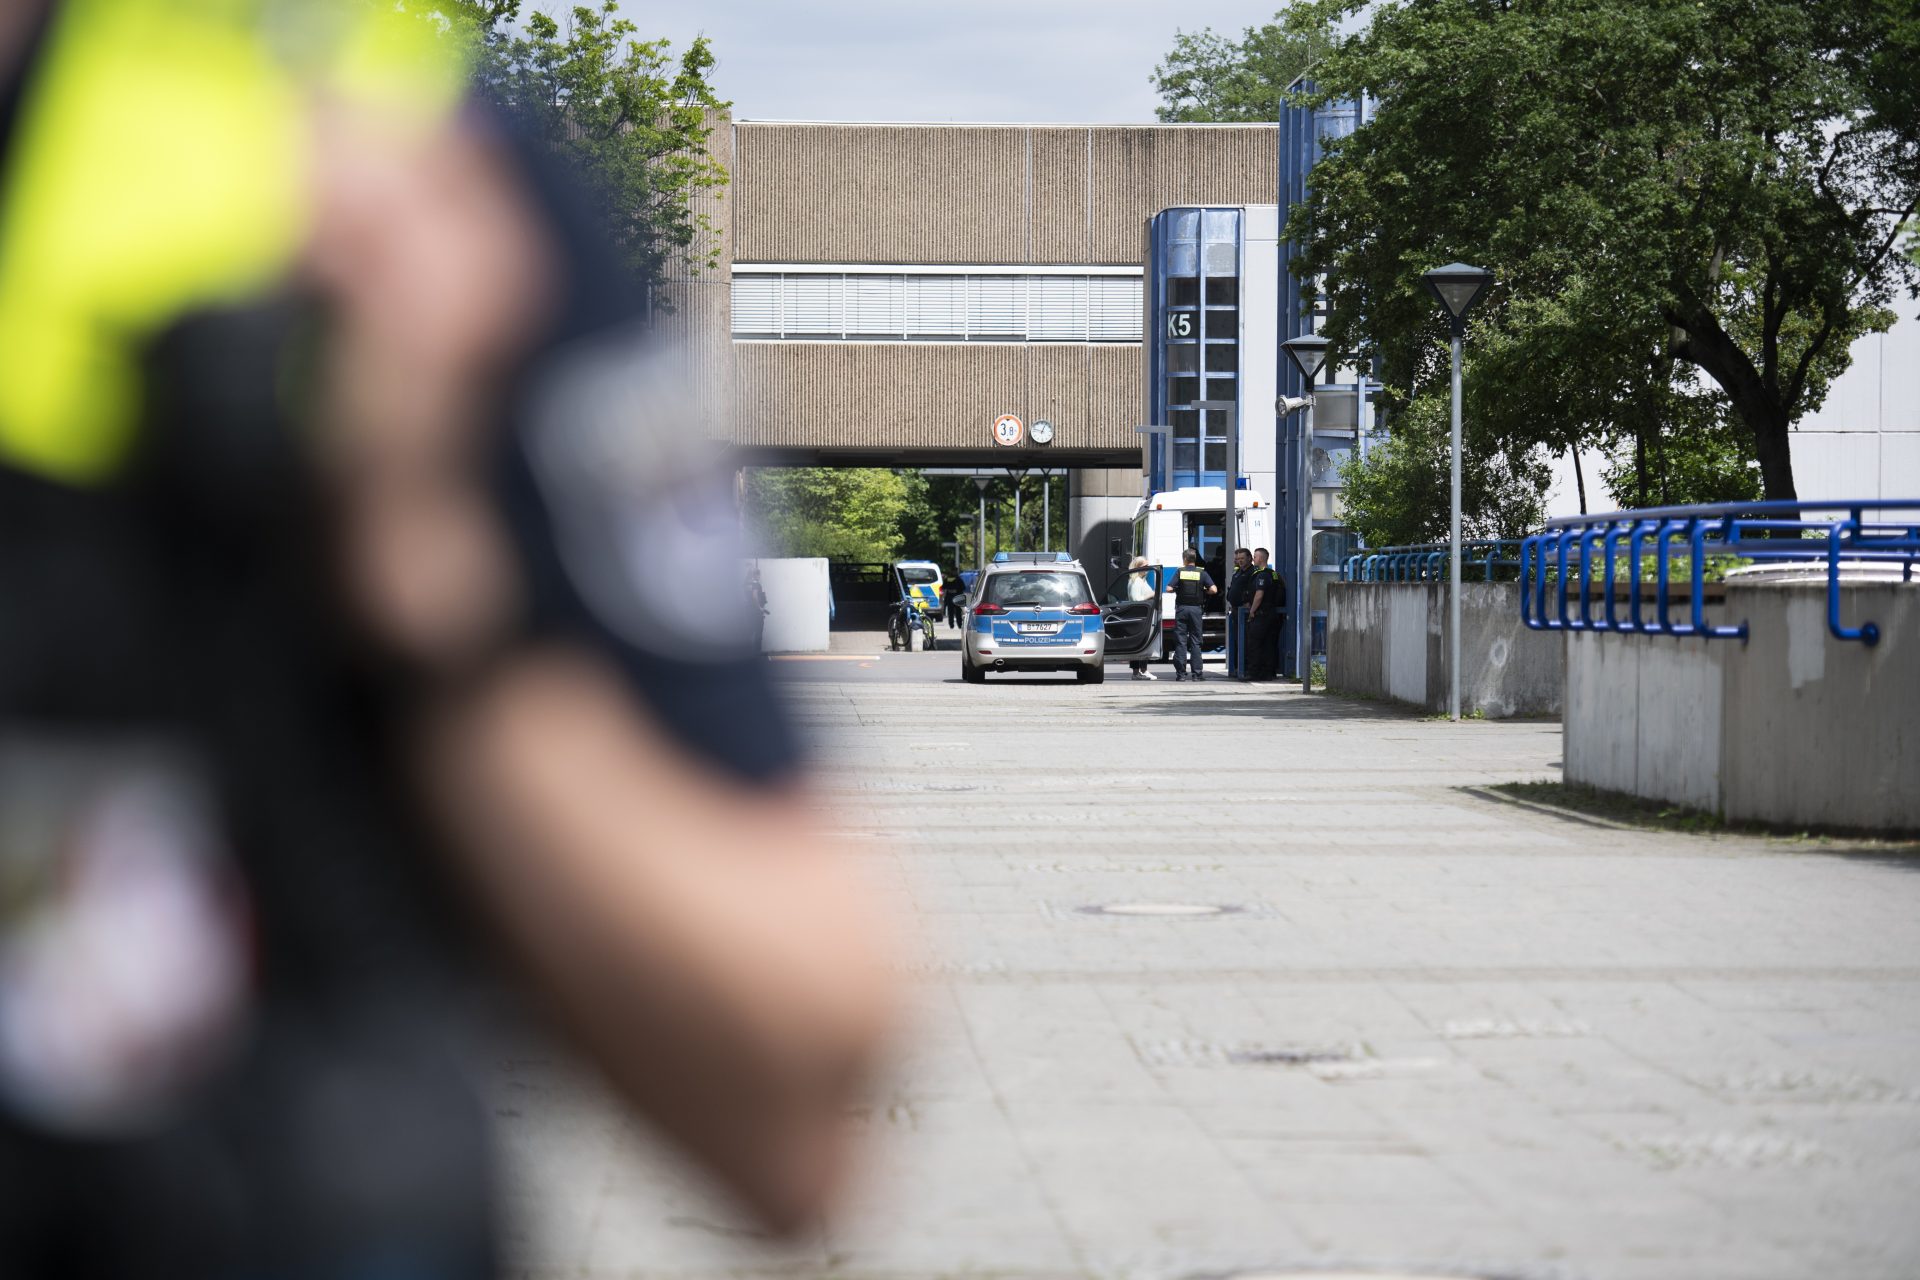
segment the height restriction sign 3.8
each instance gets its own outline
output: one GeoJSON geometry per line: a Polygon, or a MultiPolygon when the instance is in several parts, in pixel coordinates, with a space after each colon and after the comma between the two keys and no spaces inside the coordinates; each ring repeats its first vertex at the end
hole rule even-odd
{"type": "Polygon", "coordinates": [[[993,425],[994,439],[999,446],[1016,446],[1022,443],[1024,432],[1022,420],[1017,416],[1012,414],[1003,414],[996,418],[993,425]]]}

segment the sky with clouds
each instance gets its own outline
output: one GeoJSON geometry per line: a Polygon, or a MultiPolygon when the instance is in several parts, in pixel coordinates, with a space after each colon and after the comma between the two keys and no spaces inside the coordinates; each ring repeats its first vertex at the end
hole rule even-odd
{"type": "Polygon", "coordinates": [[[1172,45],[1176,31],[1209,27],[1236,38],[1245,27],[1271,21],[1278,0],[948,0],[826,0],[822,3],[782,3],[778,0],[717,0],[669,5],[643,0],[623,0],[621,10],[648,37],[669,36],[678,46],[700,33],[709,37],[719,61],[714,80],[721,96],[733,101],[736,118],[873,121],[1048,122],[1090,123],[1150,121],[1156,100],[1147,76],[1172,45]]]}

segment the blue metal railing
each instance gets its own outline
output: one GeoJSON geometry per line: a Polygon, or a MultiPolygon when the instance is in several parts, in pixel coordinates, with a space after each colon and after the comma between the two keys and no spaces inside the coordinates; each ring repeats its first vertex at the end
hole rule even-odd
{"type": "Polygon", "coordinates": [[[1875,646],[1881,631],[1872,620],[1851,628],[1841,621],[1842,564],[1900,565],[1902,581],[1911,582],[1920,559],[1920,500],[1873,500],[1856,502],[1763,501],[1743,504],[1634,510],[1556,519],[1520,543],[1521,612],[1524,623],[1534,630],[1603,631],[1745,640],[1748,626],[1707,622],[1707,582],[1742,564],[1825,566],[1828,629],[1838,638],[1875,646]],[[1676,571],[1683,571],[1688,617],[1682,622],[1672,618],[1676,571]],[[1675,544],[1682,546],[1684,559],[1675,558],[1675,544]],[[1651,595],[1651,617],[1642,604],[1651,595]]]}
{"type": "MultiPolygon", "coordinates": [[[[1393,547],[1363,552],[1348,558],[1341,566],[1341,580],[1364,582],[1404,582],[1445,581],[1448,576],[1448,546],[1445,542],[1393,547]]],[[[1477,573],[1480,581],[1491,581],[1496,569],[1518,569],[1521,565],[1519,540],[1481,540],[1462,543],[1462,579],[1466,580],[1477,573]]]]}

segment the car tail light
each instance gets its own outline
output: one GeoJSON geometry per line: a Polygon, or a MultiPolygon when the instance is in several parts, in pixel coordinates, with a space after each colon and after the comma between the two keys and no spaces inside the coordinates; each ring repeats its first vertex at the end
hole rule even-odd
{"type": "Polygon", "coordinates": [[[1100,606],[1091,602],[1086,602],[1070,606],[1067,611],[1069,614],[1090,615],[1100,613],[1100,606]]]}
{"type": "Polygon", "coordinates": [[[973,607],[972,614],[978,616],[1005,614],[1007,610],[1002,606],[987,601],[973,607]]]}

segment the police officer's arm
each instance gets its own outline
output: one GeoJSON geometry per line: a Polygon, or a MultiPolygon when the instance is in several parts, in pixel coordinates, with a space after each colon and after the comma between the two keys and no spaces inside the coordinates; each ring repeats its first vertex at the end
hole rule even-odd
{"type": "Polygon", "coordinates": [[[613,1080],[661,1126],[722,1175],[774,1226],[794,1229],[819,1213],[843,1179],[851,1147],[844,1114],[868,1080],[883,1040],[893,985],[883,967],[879,913],[799,792],[749,789],[696,764],[636,709],[615,671],[585,653],[555,649],[515,658],[480,690],[450,700],[431,717],[424,745],[435,795],[490,912],[613,1080]]]}
{"type": "Polygon", "coordinates": [[[552,264],[532,210],[486,150],[471,139],[418,140],[378,132],[322,141],[311,277],[333,302],[338,328],[326,381],[324,480],[335,499],[347,596],[370,638],[433,689],[412,726],[426,795],[482,908],[621,1091],[776,1225],[791,1228],[822,1209],[840,1177],[849,1147],[842,1121],[880,1047],[891,998],[878,911],[869,904],[796,783],[753,786],[692,753],[639,698],[606,652],[511,636],[527,596],[473,431],[505,365],[551,304],[552,264]]]}

